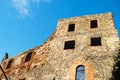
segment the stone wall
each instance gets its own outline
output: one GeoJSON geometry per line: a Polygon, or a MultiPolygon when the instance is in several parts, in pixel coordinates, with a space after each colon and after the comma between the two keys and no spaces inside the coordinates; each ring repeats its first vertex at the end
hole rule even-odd
{"type": "MultiPolygon", "coordinates": [[[[79,65],[83,65],[85,68],[85,80],[109,80],[112,76],[113,67],[115,64],[114,57],[119,53],[115,52],[118,50],[118,42],[119,40],[117,31],[114,26],[114,22],[113,20],[112,13],[105,13],[103,14],[90,15],[86,16],[76,17],[66,19],[62,19],[58,21],[58,23],[57,27],[55,31],[46,42],[42,45],[26,51],[12,58],[3,61],[1,65],[2,65],[5,71],[5,72],[10,78],[12,80],[26,79],[27,80],[75,80],[76,76],[76,69],[79,65]],[[91,46],[91,38],[95,38],[100,36],[101,40],[101,45],[97,46],[91,46]],[[75,42],[75,48],[73,49],[66,49],[64,48],[66,40],[67,41],[71,41],[74,40],[75,42]],[[96,28],[91,29],[90,26],[90,21],[92,20],[97,20],[98,24],[98,27],[96,28]],[[68,32],[68,28],[69,24],[75,24],[75,30],[73,31],[68,32]],[[26,55],[30,52],[32,52],[32,55],[30,61],[26,62],[25,61],[26,55]],[[10,68],[6,69],[6,67],[10,59],[13,59],[13,63],[12,61],[10,68]]],[[[1,71],[0,74],[0,78],[4,79],[4,77],[1,71]]]]}

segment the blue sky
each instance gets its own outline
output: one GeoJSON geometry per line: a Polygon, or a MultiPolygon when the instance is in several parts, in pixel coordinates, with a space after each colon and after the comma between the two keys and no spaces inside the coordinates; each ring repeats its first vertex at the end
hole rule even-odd
{"type": "MultiPolygon", "coordinates": [[[[33,48],[40,45],[52,34],[56,27],[58,19],[64,18],[68,18],[70,17],[87,15],[92,14],[96,14],[108,12],[112,12],[114,17],[115,22],[115,26],[120,32],[120,0],[0,0],[0,42],[0,60],[2,59],[5,52],[8,52],[10,57],[14,56],[31,48],[33,48]]],[[[120,33],[119,31],[119,35],[120,37],[120,33]]]]}

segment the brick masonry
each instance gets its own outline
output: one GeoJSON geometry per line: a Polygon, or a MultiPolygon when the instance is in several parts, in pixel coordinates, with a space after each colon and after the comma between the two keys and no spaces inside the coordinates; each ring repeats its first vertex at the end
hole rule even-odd
{"type": "MultiPolygon", "coordinates": [[[[58,22],[57,27],[55,31],[48,39],[45,43],[40,46],[30,49],[14,57],[4,60],[1,64],[7,75],[11,80],[17,80],[21,79],[30,80],[76,80],[76,69],[79,65],[83,65],[85,68],[85,80],[109,80],[112,76],[113,67],[115,63],[114,57],[118,54],[117,51],[119,47],[119,42],[118,33],[114,26],[114,21],[112,15],[112,13],[108,13],[91,15],[76,17],[69,18],[65,19],[60,19],[58,22]],[[76,41],[75,42],[75,48],[73,49],[64,49],[65,41],[70,41],[72,40],[76,41]],[[100,36],[101,40],[101,46],[91,46],[91,38],[95,38],[100,36]],[[98,26],[99,27],[90,29],[90,21],[92,20],[97,20],[98,26]],[[75,30],[73,31],[68,32],[68,28],[69,24],[75,24],[75,30]],[[26,55],[30,52],[32,52],[32,53],[30,61],[25,62],[26,55]],[[9,68],[5,69],[11,59],[13,59],[13,60],[9,68]]],[[[0,78],[4,80],[4,76],[0,70],[0,78]]]]}

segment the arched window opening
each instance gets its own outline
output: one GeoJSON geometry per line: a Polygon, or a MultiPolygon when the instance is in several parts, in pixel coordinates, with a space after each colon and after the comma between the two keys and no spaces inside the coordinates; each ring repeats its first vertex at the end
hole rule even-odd
{"type": "Polygon", "coordinates": [[[76,70],[76,80],[85,80],[85,67],[82,65],[81,65],[77,67],[76,70]]]}

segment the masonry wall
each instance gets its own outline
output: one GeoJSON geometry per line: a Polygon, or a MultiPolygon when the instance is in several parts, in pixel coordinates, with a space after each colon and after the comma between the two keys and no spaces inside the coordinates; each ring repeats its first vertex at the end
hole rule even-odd
{"type": "MultiPolygon", "coordinates": [[[[115,63],[114,58],[117,54],[118,46],[118,42],[119,40],[117,31],[114,26],[114,22],[113,20],[112,13],[107,13],[103,14],[99,14],[86,16],[69,18],[67,19],[62,19],[58,21],[58,23],[57,27],[55,31],[46,42],[42,45],[29,50],[12,58],[6,60],[2,62],[2,65],[5,70],[6,74],[10,77],[11,80],[17,80],[21,79],[32,80],[75,80],[76,76],[76,69],[79,65],[83,65],[85,68],[85,80],[108,80],[112,77],[112,73],[113,67],[115,63]],[[91,38],[95,38],[97,37],[101,38],[101,45],[99,46],[91,46],[91,38]],[[71,41],[74,40],[75,42],[75,48],[73,49],[66,49],[64,48],[66,40],[67,41],[71,41]],[[90,21],[92,20],[97,20],[98,24],[98,28],[90,28],[90,21]],[[30,61],[26,62],[25,61],[26,55],[30,52],[32,52],[32,55],[30,61]],[[70,24],[75,24],[75,29],[76,30],[68,32],[69,24],[70,24]],[[10,59],[14,59],[10,67],[11,68],[6,69],[6,67],[10,59]]],[[[4,77],[1,71],[0,74],[0,78],[4,78],[4,77]]]]}

